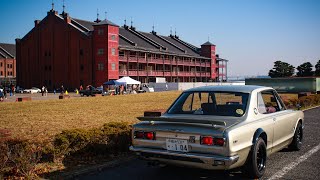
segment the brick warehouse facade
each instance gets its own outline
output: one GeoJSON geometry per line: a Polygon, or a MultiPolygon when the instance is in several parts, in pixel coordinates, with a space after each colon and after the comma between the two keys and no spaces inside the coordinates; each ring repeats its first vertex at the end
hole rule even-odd
{"type": "Polygon", "coordinates": [[[15,83],[16,75],[16,47],[14,44],[10,44],[0,43],[0,86],[7,86],[11,84],[11,83],[15,83]]]}
{"type": "Polygon", "coordinates": [[[134,27],[125,25],[121,27],[107,20],[95,20],[94,22],[82,20],[70,17],[69,14],[64,12],[60,14],[56,11],[52,9],[42,21],[36,20],[34,28],[21,39],[16,39],[17,57],[17,84],[23,87],[29,87],[33,86],[40,87],[45,84],[50,89],[59,87],[63,84],[65,87],[74,88],[84,85],[91,84],[95,86],[100,86],[105,82],[112,79],[117,79],[124,76],[129,76],[144,83],[155,77],[165,77],[168,82],[205,82],[212,81],[223,80],[224,74],[218,73],[220,68],[226,68],[218,63],[214,45],[209,42],[204,43],[200,48],[185,42],[175,35],[166,36],[158,35],[154,30],[150,33],[138,31],[134,27]]]}

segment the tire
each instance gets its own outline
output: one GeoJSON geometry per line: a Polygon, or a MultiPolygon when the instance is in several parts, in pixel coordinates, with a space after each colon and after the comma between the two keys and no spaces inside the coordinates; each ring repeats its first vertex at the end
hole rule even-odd
{"type": "Polygon", "coordinates": [[[260,137],[252,147],[252,148],[247,158],[246,164],[245,165],[243,171],[249,178],[253,178],[256,179],[262,177],[265,171],[266,167],[267,153],[266,149],[266,145],[263,139],[260,137]]]}
{"type": "Polygon", "coordinates": [[[302,146],[303,136],[303,131],[302,124],[299,122],[296,128],[293,139],[290,145],[289,144],[289,149],[296,151],[299,151],[300,150],[302,146]]]}
{"type": "Polygon", "coordinates": [[[80,96],[83,97],[84,95],[85,94],[81,93],[80,96]]]}

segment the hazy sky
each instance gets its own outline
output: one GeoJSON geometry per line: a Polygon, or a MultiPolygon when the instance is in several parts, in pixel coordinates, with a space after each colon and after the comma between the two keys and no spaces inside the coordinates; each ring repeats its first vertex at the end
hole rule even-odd
{"type": "MultiPolygon", "coordinates": [[[[197,46],[207,41],[209,36],[211,42],[217,45],[217,53],[223,58],[230,60],[228,67],[228,74],[233,76],[254,75],[266,75],[273,66],[274,61],[281,60],[289,63],[296,67],[304,62],[310,61],[313,65],[320,59],[320,0],[196,0],[164,0],[158,1],[150,0],[65,0],[66,11],[73,17],[88,20],[96,20],[97,8],[99,9],[100,18],[105,19],[105,10],[110,21],[122,26],[126,17],[128,24],[132,16],[134,26],[139,30],[150,32],[154,23],[156,32],[165,35],[169,35],[171,25],[175,29],[180,38],[197,46]]],[[[33,28],[35,19],[43,19],[51,8],[51,0],[0,0],[0,42],[14,43],[15,38],[21,38],[33,28]]],[[[56,11],[62,12],[62,0],[54,0],[56,11]]]]}

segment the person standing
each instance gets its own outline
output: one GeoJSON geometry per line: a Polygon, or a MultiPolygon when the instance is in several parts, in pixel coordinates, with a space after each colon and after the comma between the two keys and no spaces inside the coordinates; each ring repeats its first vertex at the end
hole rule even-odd
{"type": "Polygon", "coordinates": [[[7,92],[6,87],[4,87],[3,91],[4,97],[4,99],[7,99],[7,92]]]}
{"type": "Polygon", "coordinates": [[[45,91],[45,87],[43,85],[41,89],[42,96],[44,96],[45,91]]]}
{"type": "Polygon", "coordinates": [[[61,94],[64,94],[64,87],[65,86],[61,85],[61,94]]]}
{"type": "Polygon", "coordinates": [[[46,97],[48,93],[47,87],[44,88],[45,94],[46,97]]]}

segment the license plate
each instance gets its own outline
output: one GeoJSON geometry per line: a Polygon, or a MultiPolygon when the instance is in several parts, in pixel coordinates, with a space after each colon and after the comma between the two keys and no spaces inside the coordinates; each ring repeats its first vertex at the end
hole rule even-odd
{"type": "Polygon", "coordinates": [[[188,152],[188,142],[187,140],[177,139],[166,139],[166,144],[167,150],[174,151],[184,152],[188,152]]]}

